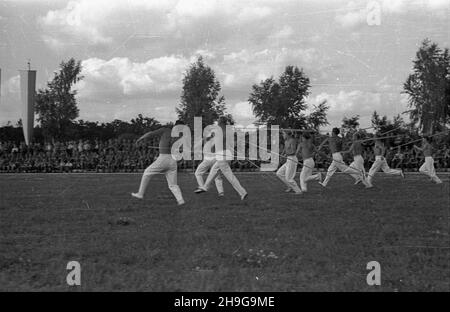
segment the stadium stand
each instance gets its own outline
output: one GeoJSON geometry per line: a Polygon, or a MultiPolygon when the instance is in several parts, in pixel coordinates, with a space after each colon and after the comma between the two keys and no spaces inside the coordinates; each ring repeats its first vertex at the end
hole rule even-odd
{"type": "MultiPolygon", "coordinates": [[[[48,143],[33,143],[28,146],[23,142],[18,143],[12,142],[0,142],[0,172],[7,173],[29,173],[38,172],[42,173],[63,172],[139,172],[143,170],[155,160],[158,155],[157,149],[149,146],[137,146],[130,140],[111,139],[107,141],[94,140],[90,141],[75,141],[48,143]]],[[[393,168],[400,168],[406,171],[417,171],[423,161],[423,156],[410,147],[397,148],[391,147],[386,156],[389,166],[393,168]]],[[[447,144],[435,152],[435,165],[437,171],[450,171],[450,149],[447,144]]],[[[231,164],[232,169],[236,171],[258,171],[261,161],[235,160],[231,164]]],[[[330,162],[326,149],[316,157],[316,167],[322,171],[326,170],[330,162]]],[[[200,161],[181,160],[178,165],[180,170],[193,171],[200,161]]],[[[370,168],[374,157],[371,147],[366,147],[364,155],[366,169],[370,168]]],[[[351,155],[347,154],[344,159],[347,163],[351,163],[351,155]]]]}

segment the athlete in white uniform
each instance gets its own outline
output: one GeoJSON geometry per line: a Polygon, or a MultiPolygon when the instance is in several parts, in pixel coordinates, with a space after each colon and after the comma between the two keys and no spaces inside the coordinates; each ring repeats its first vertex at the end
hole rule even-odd
{"type": "Polygon", "coordinates": [[[286,163],[281,166],[276,173],[278,177],[288,188],[286,192],[294,191],[296,195],[303,193],[295,181],[295,177],[297,169],[298,161],[296,156],[297,146],[297,140],[293,137],[291,133],[285,131],[283,132],[284,144],[284,151],[283,153],[286,157],[286,163]]]}
{"type": "Polygon", "coordinates": [[[425,160],[424,164],[420,167],[419,172],[426,175],[430,177],[431,181],[435,182],[437,184],[441,184],[442,182],[436,174],[434,166],[434,160],[432,156],[433,151],[432,144],[431,146],[432,141],[431,137],[425,136],[422,141],[422,148],[417,147],[419,146],[414,145],[414,148],[419,151],[423,152],[424,156],[425,156],[425,160]]]}
{"type": "Polygon", "coordinates": [[[312,141],[313,141],[311,135],[307,132],[303,132],[300,143],[297,149],[297,154],[301,153],[303,161],[303,165],[302,170],[300,174],[300,187],[303,192],[307,192],[307,182],[312,180],[321,181],[321,173],[319,173],[312,175],[313,170],[315,166],[314,158],[313,157],[316,149],[312,141]]]}
{"type": "Polygon", "coordinates": [[[344,172],[350,174],[355,180],[355,185],[362,182],[369,188],[369,184],[362,178],[366,176],[365,175],[364,158],[362,156],[363,148],[361,142],[357,140],[361,138],[357,132],[353,134],[353,140],[352,144],[348,150],[341,153],[347,153],[351,152],[353,155],[353,162],[349,166],[344,172]],[[355,169],[359,171],[359,174],[352,173],[355,169]],[[362,172],[363,176],[360,176],[362,172]]]}
{"type": "Polygon", "coordinates": [[[325,143],[329,142],[329,147],[332,154],[332,162],[329,167],[327,173],[326,177],[323,182],[318,183],[324,187],[326,187],[329,181],[338,168],[342,172],[349,174],[359,175],[362,181],[365,181],[365,179],[362,172],[360,172],[356,169],[350,168],[344,163],[341,153],[342,149],[342,139],[338,136],[340,132],[338,128],[333,128],[332,135],[323,141],[317,150],[319,151],[325,143]]]}
{"type": "Polygon", "coordinates": [[[214,137],[216,149],[216,161],[210,170],[209,174],[206,181],[203,186],[198,188],[194,193],[202,193],[208,191],[210,185],[220,171],[222,174],[229,182],[240,196],[241,200],[244,200],[248,195],[247,191],[242,187],[239,181],[234,174],[231,169],[229,165],[229,161],[233,158],[233,154],[230,149],[227,149],[226,140],[226,127],[227,123],[225,118],[220,118],[218,122],[218,126],[222,129],[223,137],[219,138],[217,135],[214,137]],[[222,140],[222,150],[218,150],[219,140],[222,140]]]}
{"type": "Polygon", "coordinates": [[[377,137],[373,150],[374,150],[375,160],[369,171],[367,179],[368,187],[373,187],[372,182],[374,176],[380,169],[387,174],[392,175],[401,175],[404,179],[404,175],[402,171],[403,170],[391,169],[389,166],[384,156],[386,151],[385,145],[381,139],[377,137]]]}
{"type": "MultiPolygon", "coordinates": [[[[185,202],[182,196],[181,190],[177,184],[177,162],[171,154],[171,146],[172,140],[170,127],[164,127],[157,130],[149,132],[145,134],[137,140],[137,143],[147,139],[159,136],[160,137],[159,144],[159,156],[144,172],[141,181],[139,191],[130,195],[138,199],[143,199],[146,190],[152,176],[159,174],[165,174],[170,191],[172,192],[177,201],[178,205],[183,205],[185,202]]],[[[174,125],[182,124],[182,122],[178,121],[174,125]]]]}
{"type": "MultiPolygon", "coordinates": [[[[204,139],[203,155],[203,161],[200,163],[195,172],[195,176],[198,184],[197,193],[199,188],[204,187],[204,182],[203,175],[207,173],[213,166],[216,162],[216,156],[214,150],[215,150],[214,143],[214,138],[213,140],[214,132],[212,135],[204,139]]],[[[224,192],[222,176],[221,172],[218,173],[214,180],[219,196],[224,196],[224,192]]]]}

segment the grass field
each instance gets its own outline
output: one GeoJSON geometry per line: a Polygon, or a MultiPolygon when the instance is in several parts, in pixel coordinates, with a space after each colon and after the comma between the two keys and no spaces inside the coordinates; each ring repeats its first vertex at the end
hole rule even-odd
{"type": "Polygon", "coordinates": [[[426,177],[410,174],[404,179],[377,174],[374,189],[366,190],[360,185],[354,186],[351,177],[336,174],[326,190],[316,183],[310,183],[310,192],[301,196],[285,194],[283,186],[272,173],[238,174],[239,179],[249,193],[248,199],[242,203],[226,181],[226,197],[219,199],[214,191],[203,194],[193,194],[195,180],[192,174],[179,174],[179,182],[187,203],[183,208],[176,206],[162,175],[152,180],[145,201],[134,200],[128,194],[138,188],[140,174],[42,174],[0,175],[0,291],[7,291],[306,291],[450,291],[450,219],[449,176],[443,176],[444,183],[440,185],[431,184],[426,177]],[[66,264],[73,259],[81,263],[81,287],[69,287],[66,283],[66,264]],[[367,286],[367,263],[374,260],[381,264],[381,286],[367,286]]]}

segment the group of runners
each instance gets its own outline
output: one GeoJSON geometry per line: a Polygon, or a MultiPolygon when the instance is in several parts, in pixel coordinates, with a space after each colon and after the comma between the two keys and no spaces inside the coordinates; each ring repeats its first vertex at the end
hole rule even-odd
{"type": "MultiPolygon", "coordinates": [[[[286,192],[298,195],[308,191],[308,182],[317,181],[322,187],[326,187],[334,174],[338,170],[353,177],[355,185],[361,183],[367,188],[373,188],[373,179],[376,173],[381,170],[387,174],[404,178],[404,174],[402,170],[390,168],[385,158],[386,148],[383,135],[375,135],[373,148],[375,159],[368,173],[366,173],[364,165],[362,138],[360,133],[356,132],[348,149],[344,150],[344,140],[339,136],[340,131],[337,127],[328,135],[317,148],[313,142],[313,135],[308,131],[301,132],[300,139],[295,138],[295,130],[283,130],[284,147],[279,156],[285,158],[285,163],[277,170],[276,175],[286,186],[286,192]],[[314,173],[315,167],[314,156],[321,151],[326,144],[332,156],[332,161],[323,180],[321,172],[314,173]],[[349,165],[344,162],[342,154],[351,153],[354,161],[349,165]],[[295,179],[298,165],[302,166],[298,185],[295,179]],[[297,159],[301,154],[302,162],[297,159]]],[[[213,133],[202,140],[203,150],[203,159],[195,171],[195,175],[198,186],[194,193],[200,193],[207,192],[214,181],[219,197],[224,196],[223,177],[231,184],[243,201],[248,195],[246,189],[242,186],[230,167],[229,162],[233,159],[234,151],[227,147],[225,135],[220,138],[213,133]],[[209,171],[206,181],[202,178],[209,171]],[[219,145],[218,140],[223,141],[219,145]]],[[[144,171],[141,181],[139,191],[131,194],[134,198],[143,199],[151,177],[157,174],[165,174],[169,188],[177,201],[178,205],[184,205],[184,201],[181,190],[177,183],[177,160],[171,153],[173,139],[171,135],[172,128],[164,127],[145,134],[136,141],[138,143],[150,138],[159,137],[159,157],[144,171]]],[[[429,177],[431,181],[438,184],[443,183],[436,174],[434,166],[432,140],[432,136],[423,136],[421,147],[414,145],[415,149],[423,153],[425,158],[424,164],[420,167],[419,172],[429,177]]],[[[225,134],[227,124],[226,119],[219,119],[217,124],[225,134]]],[[[175,125],[183,124],[180,120],[175,125]]]]}

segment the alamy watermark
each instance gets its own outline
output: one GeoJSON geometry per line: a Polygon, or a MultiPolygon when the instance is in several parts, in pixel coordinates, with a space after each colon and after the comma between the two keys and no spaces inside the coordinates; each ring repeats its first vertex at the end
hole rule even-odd
{"type": "Polygon", "coordinates": [[[279,125],[272,125],[270,128],[270,146],[268,140],[268,133],[269,129],[266,127],[251,127],[237,128],[228,124],[224,134],[221,127],[214,125],[209,125],[202,130],[202,117],[194,117],[194,141],[192,145],[192,132],[188,125],[177,125],[172,128],[171,137],[180,138],[173,143],[171,151],[172,157],[177,160],[202,160],[204,154],[215,154],[217,160],[232,160],[236,158],[238,160],[259,160],[270,163],[261,163],[261,169],[277,167],[279,163],[279,125]],[[213,140],[213,144],[208,145],[203,143],[204,140],[213,140]]]}
{"type": "Polygon", "coordinates": [[[368,274],[366,280],[368,285],[371,286],[380,286],[381,284],[381,267],[379,262],[375,261],[371,261],[367,263],[366,269],[371,270],[368,274]]]}
{"type": "Polygon", "coordinates": [[[81,286],[81,267],[79,262],[77,261],[71,261],[67,263],[66,269],[71,271],[67,274],[66,278],[66,281],[69,286],[81,286]]]}

